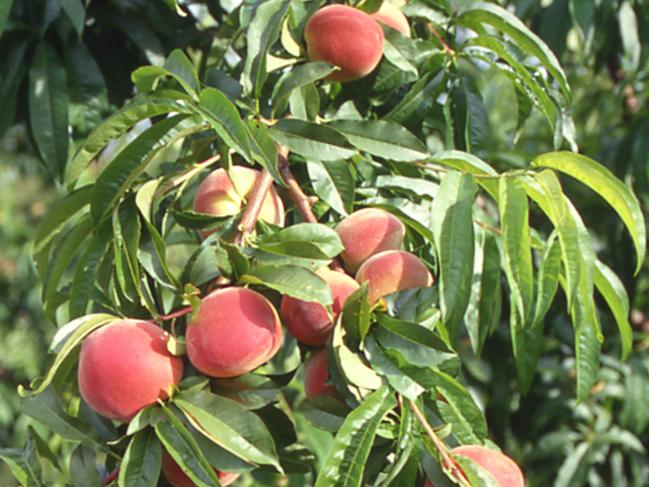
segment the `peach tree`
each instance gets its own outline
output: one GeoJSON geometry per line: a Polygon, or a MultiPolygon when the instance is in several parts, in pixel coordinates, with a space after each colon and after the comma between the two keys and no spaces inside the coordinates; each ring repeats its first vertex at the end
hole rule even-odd
{"type": "Polygon", "coordinates": [[[133,97],[68,152],[67,123],[56,102],[57,72],[46,68],[33,77],[37,93],[51,102],[42,114],[52,130],[34,137],[42,158],[59,177],[66,194],[48,211],[34,245],[34,258],[43,286],[42,299],[46,316],[59,327],[50,345],[51,365],[42,378],[20,391],[23,411],[56,434],[68,448],[64,462],[34,433],[21,450],[0,450],[17,479],[26,486],[60,482],[78,485],[239,485],[392,486],[451,485],[520,486],[525,482],[517,465],[491,442],[483,405],[463,374],[497,329],[508,328],[511,346],[501,359],[512,357],[521,393],[530,390],[545,343],[544,319],[551,307],[562,307],[573,325],[575,397],[586,401],[596,380],[603,340],[599,313],[611,313],[618,328],[621,358],[627,358],[632,344],[627,294],[616,273],[597,257],[595,244],[580,213],[562,187],[560,177],[572,177],[607,201],[627,228],[639,270],[645,256],[645,221],[633,192],[603,165],[578,152],[571,114],[571,89],[554,53],[513,14],[493,3],[415,0],[403,5],[371,0],[332,6],[320,1],[219,2],[206,12],[193,2],[167,2],[183,16],[190,9],[218,25],[218,37],[208,49],[173,50],[165,59],[132,72],[133,97]],[[497,163],[488,145],[489,119],[477,79],[485,68],[502,71],[516,91],[512,140],[524,134],[531,113],[542,114],[556,151],[540,154],[516,169],[497,163]]]}

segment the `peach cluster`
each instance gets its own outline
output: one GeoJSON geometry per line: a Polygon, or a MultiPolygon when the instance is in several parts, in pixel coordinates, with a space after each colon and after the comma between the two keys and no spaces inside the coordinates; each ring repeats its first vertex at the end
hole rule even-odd
{"type": "Polygon", "coordinates": [[[374,70],[383,56],[384,42],[384,34],[379,22],[402,33],[403,35],[410,36],[410,27],[406,18],[399,8],[388,2],[384,2],[378,11],[370,15],[352,7],[341,5],[328,5],[318,10],[307,22],[304,32],[309,60],[327,62],[339,68],[330,75],[327,80],[344,82],[360,79],[374,70]]]}

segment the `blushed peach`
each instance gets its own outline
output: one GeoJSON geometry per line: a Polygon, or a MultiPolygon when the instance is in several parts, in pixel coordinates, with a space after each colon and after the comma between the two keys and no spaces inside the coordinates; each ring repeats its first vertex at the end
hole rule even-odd
{"type": "Polygon", "coordinates": [[[186,335],[187,352],[190,361],[197,369],[207,375],[219,378],[234,377],[251,371],[272,358],[278,350],[282,341],[282,329],[278,314],[273,305],[262,295],[250,289],[238,287],[229,287],[214,291],[202,299],[198,311],[188,325],[186,335]]]}
{"type": "MultiPolygon", "coordinates": [[[[164,450],[162,458],[162,470],[168,482],[174,487],[195,487],[196,485],[187,475],[168,453],[164,450]]],[[[215,468],[212,470],[214,470],[222,486],[227,486],[234,482],[239,476],[237,473],[223,472],[215,468]]]]}
{"type": "Polygon", "coordinates": [[[174,356],[167,350],[168,334],[160,327],[151,323],[137,320],[120,320],[107,325],[91,333],[84,341],[81,348],[78,370],[78,379],[81,396],[91,408],[105,417],[123,422],[129,422],[141,409],[169,396],[171,387],[182,379],[183,367],[182,360],[174,356]]]}
{"type": "Polygon", "coordinates": [[[335,385],[327,383],[329,380],[328,359],[326,349],[320,349],[312,352],[308,360],[305,365],[304,380],[304,386],[306,397],[310,399],[320,396],[330,396],[337,397],[338,395],[335,385]]]}
{"type": "Polygon", "coordinates": [[[405,228],[403,224],[397,217],[386,211],[378,208],[367,208],[356,211],[337,224],[336,230],[345,248],[341,256],[349,272],[355,272],[364,261],[373,255],[386,250],[396,250],[401,248],[405,234],[405,228]]]}
{"type": "Polygon", "coordinates": [[[383,54],[384,35],[382,30],[375,20],[363,11],[345,5],[329,5],[318,10],[307,22],[304,32],[308,55],[310,61],[324,61],[341,68],[330,75],[328,79],[334,81],[349,81],[361,78],[373,71],[380,61],[383,54]]]}
{"type": "Polygon", "coordinates": [[[288,296],[282,298],[280,310],[284,323],[292,335],[299,341],[309,345],[324,345],[331,333],[338,317],[346,300],[359,286],[353,278],[342,272],[338,272],[327,268],[322,268],[315,273],[326,281],[331,291],[333,299],[332,309],[333,316],[329,315],[326,307],[316,302],[307,302],[288,296]]]}
{"type": "Polygon", "coordinates": [[[362,264],[356,276],[356,280],[361,284],[368,281],[368,300],[372,305],[382,297],[388,294],[407,289],[432,286],[433,280],[432,276],[425,265],[417,256],[405,251],[394,250],[379,253],[371,257],[362,264]]]}
{"type": "MultiPolygon", "coordinates": [[[[232,166],[229,174],[222,168],[213,171],[201,182],[197,189],[192,207],[195,212],[219,216],[235,216],[241,211],[247,197],[252,191],[260,171],[242,166],[232,166]]],[[[258,217],[265,222],[281,226],[284,226],[284,204],[272,185],[264,200],[258,217]]],[[[202,232],[203,239],[211,232],[202,232]]]]}
{"type": "Polygon", "coordinates": [[[480,445],[467,445],[453,448],[450,453],[455,457],[464,457],[473,461],[489,473],[500,487],[525,487],[525,482],[523,474],[517,464],[510,458],[502,453],[480,445]]]}
{"type": "Polygon", "coordinates": [[[404,36],[409,37],[411,36],[410,26],[406,17],[399,7],[387,1],[384,1],[379,10],[371,15],[374,19],[397,31],[401,32],[404,36]]]}

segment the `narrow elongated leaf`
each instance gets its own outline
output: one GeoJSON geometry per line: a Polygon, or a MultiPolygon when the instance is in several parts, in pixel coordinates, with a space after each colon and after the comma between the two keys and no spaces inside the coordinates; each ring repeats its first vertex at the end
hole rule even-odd
{"type": "Polygon", "coordinates": [[[347,162],[342,160],[335,160],[331,161],[319,161],[317,162],[307,161],[307,171],[314,191],[317,196],[331,206],[332,209],[341,215],[346,216],[353,210],[353,205],[355,190],[354,183],[354,179],[347,162]]]}
{"type": "Polygon", "coordinates": [[[110,315],[102,314],[90,315],[85,319],[74,320],[60,330],[61,335],[57,334],[53,342],[53,349],[58,350],[55,359],[43,379],[38,383],[36,388],[28,391],[24,387],[20,386],[18,390],[19,394],[23,397],[28,397],[40,394],[45,390],[55,377],[56,373],[70,353],[77,347],[86,336],[96,329],[108,324],[117,318],[110,315]]]}
{"type": "Polygon", "coordinates": [[[506,176],[500,180],[499,208],[501,216],[501,226],[503,238],[504,262],[505,273],[520,320],[520,325],[528,326],[533,302],[533,272],[531,254],[531,244],[529,232],[529,215],[527,195],[519,178],[506,176]]]}
{"type": "Polygon", "coordinates": [[[11,472],[22,487],[39,487],[43,485],[41,482],[41,469],[35,445],[31,438],[28,437],[22,449],[12,448],[0,448],[0,459],[4,460],[11,472]]]}
{"type": "Polygon", "coordinates": [[[188,57],[179,49],[174,49],[167,58],[164,65],[164,68],[169,71],[188,93],[194,95],[200,90],[200,84],[196,72],[188,57]]]}
{"type": "Polygon", "coordinates": [[[189,422],[210,440],[245,461],[257,465],[272,465],[281,471],[273,438],[261,419],[255,414],[232,400],[206,392],[202,391],[193,393],[183,393],[175,399],[175,404],[183,411],[189,422]]]}
{"type": "Polygon", "coordinates": [[[406,125],[412,127],[415,122],[422,119],[427,111],[432,108],[434,101],[444,88],[447,74],[446,70],[442,69],[438,71],[431,69],[417,80],[403,98],[384,118],[384,120],[390,121],[406,125]]]}
{"type": "Polygon", "coordinates": [[[465,76],[460,76],[451,92],[451,108],[453,115],[455,146],[467,152],[473,152],[484,149],[487,144],[490,130],[488,117],[482,97],[472,78],[465,76]]]}
{"type": "Polygon", "coordinates": [[[255,246],[267,252],[313,259],[331,259],[343,251],[344,247],[336,231],[322,224],[303,223],[290,226],[275,233],[260,236],[254,242],[255,246]]]}
{"type": "Polygon", "coordinates": [[[618,179],[606,168],[588,157],[570,152],[552,152],[536,157],[532,162],[532,167],[546,167],[569,175],[587,186],[604,198],[618,214],[626,226],[633,240],[637,255],[636,273],[639,271],[644,261],[646,249],[646,229],[643,214],[637,199],[633,193],[623,182],[618,179]]]}
{"type": "Polygon", "coordinates": [[[404,127],[396,123],[378,120],[334,120],[330,125],[345,136],[350,143],[360,150],[385,159],[400,161],[413,161],[425,159],[428,155],[425,145],[413,134],[404,127]]]}
{"type": "Polygon", "coordinates": [[[288,147],[291,151],[310,159],[327,161],[339,159],[346,159],[352,157],[356,152],[353,146],[336,130],[331,127],[295,119],[283,119],[271,128],[270,135],[277,142],[288,147]]]}
{"type": "Polygon", "coordinates": [[[272,96],[272,103],[274,111],[282,111],[288,102],[288,98],[292,91],[302,86],[312,83],[325,77],[332,73],[335,68],[330,64],[323,62],[309,62],[298,66],[283,75],[274,86],[272,96]]]}
{"type": "Polygon", "coordinates": [[[332,486],[349,487],[358,487],[362,485],[364,469],[378,428],[385,414],[396,405],[395,397],[387,386],[382,386],[366,398],[363,403],[351,412],[336,435],[333,444],[325,462],[315,482],[315,487],[328,487],[332,486]]]}
{"type": "MultiPolygon", "coordinates": [[[[2,77],[0,77],[0,137],[4,135],[5,131],[14,124],[16,112],[16,107],[18,99],[17,95],[26,71],[27,66],[24,60],[29,43],[25,42],[12,44],[11,48],[7,54],[6,58],[0,62],[0,69],[2,73],[2,77]]],[[[0,25],[2,22],[1,18],[2,12],[3,0],[0,0],[0,25]]],[[[2,35],[2,29],[0,29],[0,38],[2,35]]],[[[9,1],[9,8],[11,5],[11,1],[9,1]]],[[[6,8],[6,0],[4,0],[6,8]]]]}
{"type": "Polygon", "coordinates": [[[79,445],[74,450],[70,459],[70,469],[73,485],[76,487],[103,487],[97,467],[97,457],[94,450],[83,445],[79,445]]]}
{"type": "Polygon", "coordinates": [[[30,127],[40,155],[49,167],[52,173],[58,176],[62,175],[67,161],[69,140],[68,129],[68,97],[66,72],[54,48],[44,41],[38,45],[34,54],[29,75],[29,105],[30,127]]]}
{"type": "Polygon", "coordinates": [[[182,423],[172,410],[165,406],[162,407],[167,420],[158,422],[154,428],[157,435],[165,449],[190,479],[195,483],[197,487],[220,487],[220,483],[212,467],[207,460],[196,442],[189,431],[182,423]]]}
{"type": "Polygon", "coordinates": [[[279,266],[271,265],[262,265],[252,269],[240,278],[243,283],[263,285],[279,292],[282,294],[306,301],[313,301],[325,305],[332,304],[333,300],[329,287],[323,279],[307,269],[303,267],[292,265],[279,266]]]}
{"type": "Polygon", "coordinates": [[[91,201],[91,214],[95,222],[99,222],[107,216],[115,205],[134,181],[145,169],[150,159],[150,153],[156,149],[162,147],[166,141],[165,137],[181,122],[185,119],[187,115],[177,115],[160,121],[146,130],[121,151],[102,172],[93,187],[93,193],[91,201]]]}
{"type": "Polygon", "coordinates": [[[474,253],[474,235],[472,205],[478,188],[472,176],[453,171],[447,174],[442,180],[432,207],[432,229],[439,261],[440,299],[443,321],[454,336],[468,304],[470,296],[474,253]]]}
{"type": "Polygon", "coordinates": [[[268,76],[266,68],[266,57],[272,45],[279,39],[282,23],[290,2],[286,0],[270,0],[261,3],[255,7],[253,20],[248,27],[247,38],[247,52],[244,70],[242,74],[241,81],[246,91],[256,98],[260,95],[263,85],[268,76]]]}
{"type": "Polygon", "coordinates": [[[158,480],[160,475],[162,450],[160,443],[153,429],[148,428],[142,430],[135,434],[129,444],[120,467],[118,482],[118,487],[154,487],[158,485],[158,480]]]}
{"type": "Polygon", "coordinates": [[[463,172],[467,172],[474,175],[478,183],[497,201],[498,199],[498,182],[496,178],[486,179],[479,178],[479,176],[497,176],[498,174],[491,166],[481,159],[471,154],[461,151],[454,150],[450,151],[444,151],[436,153],[431,157],[431,161],[441,165],[453,168],[463,172]]]}
{"type": "Polygon", "coordinates": [[[65,173],[65,179],[69,187],[73,186],[82,172],[86,167],[112,139],[118,138],[137,123],[142,120],[172,112],[185,112],[186,108],[174,101],[165,99],[154,99],[143,97],[138,99],[120,111],[112,115],[107,119],[96,129],[92,133],[67,166],[65,173]]]}
{"type": "Polygon", "coordinates": [[[9,15],[13,4],[13,0],[0,0],[0,38],[3,33],[6,26],[9,15]]]}
{"type": "Polygon", "coordinates": [[[61,0],[61,7],[62,9],[70,20],[74,27],[77,32],[78,36],[81,36],[83,32],[85,16],[85,8],[83,3],[79,0],[61,0]]]}
{"type": "Polygon", "coordinates": [[[594,270],[594,283],[599,293],[603,296],[609,307],[614,317],[619,331],[621,342],[621,356],[622,360],[626,360],[631,352],[633,343],[633,332],[628,320],[630,306],[628,296],[623,284],[616,274],[607,266],[600,261],[596,259],[594,270]]]}
{"type": "Polygon", "coordinates": [[[368,294],[368,287],[366,282],[361,287],[348,296],[343,306],[341,314],[341,319],[342,327],[346,330],[347,334],[345,338],[350,347],[356,349],[362,342],[369,330],[371,322],[370,310],[370,306],[367,298],[368,294]]]}
{"type": "Polygon", "coordinates": [[[510,37],[527,53],[536,57],[558,82],[564,97],[569,101],[571,100],[571,93],[567,78],[557,58],[544,41],[535,34],[518,18],[514,14],[495,4],[484,2],[470,3],[468,8],[464,9],[455,21],[470,28],[476,28],[480,33],[483,29],[481,24],[490,25],[503,32],[510,37]]]}

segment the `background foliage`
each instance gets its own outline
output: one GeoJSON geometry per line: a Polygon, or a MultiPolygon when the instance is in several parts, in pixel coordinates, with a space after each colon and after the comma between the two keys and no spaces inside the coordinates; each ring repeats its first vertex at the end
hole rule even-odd
{"type": "MultiPolygon", "coordinates": [[[[120,1],[104,2],[47,1],[34,8],[30,1],[0,1],[0,60],[0,132],[4,133],[0,164],[0,231],[3,239],[0,249],[0,327],[2,339],[0,343],[0,436],[3,446],[23,447],[29,426],[41,451],[50,451],[58,464],[67,465],[71,447],[21,413],[14,386],[27,383],[44,370],[46,345],[56,329],[42,312],[36,272],[31,262],[31,246],[36,238],[35,227],[52,201],[66,193],[59,180],[70,150],[61,134],[71,126],[73,150],[101,120],[132,96],[131,70],[148,63],[160,66],[174,48],[188,48],[201,79],[210,79],[224,91],[233,87],[214,66],[236,66],[237,60],[220,39],[235,36],[240,27],[235,21],[216,24],[235,6],[229,2],[182,2],[184,17],[177,14],[173,2],[120,1]]],[[[587,399],[578,404],[575,397],[573,337],[563,302],[555,302],[546,319],[546,339],[540,359],[540,369],[527,396],[519,393],[507,322],[501,322],[478,360],[473,356],[469,342],[459,350],[472,391],[484,406],[491,438],[518,459],[531,485],[642,485],[649,473],[645,448],[649,446],[649,413],[644,403],[649,395],[649,332],[646,264],[635,279],[632,241],[608,205],[578,182],[561,180],[591,231],[598,257],[616,270],[629,294],[634,329],[634,351],[629,361],[619,362],[620,345],[612,316],[605,310],[601,314],[605,340],[600,371],[587,399]]],[[[632,184],[645,209],[649,203],[649,118],[646,104],[647,50],[642,48],[649,28],[649,2],[615,1],[585,2],[562,0],[541,2],[501,2],[527,23],[559,57],[572,89],[572,112],[562,93],[554,93],[556,104],[566,112],[530,108],[513,88],[507,67],[486,57],[482,64],[459,61],[453,110],[466,107],[465,131],[455,130],[452,141],[441,138],[428,143],[468,150],[493,163],[498,170],[524,168],[536,155],[576,143],[582,152],[605,164],[616,176],[632,184]],[[512,116],[512,106],[517,106],[518,116],[512,116]]],[[[298,423],[311,446],[327,443],[328,434],[312,430],[305,421],[298,423]]],[[[452,49],[462,42],[462,32],[447,33],[439,27],[452,49]]],[[[439,13],[439,2],[420,2],[420,7],[439,13]]],[[[531,220],[536,229],[548,224],[534,213],[531,220]]],[[[277,477],[260,473],[271,486],[277,477]]],[[[387,102],[378,89],[376,104],[387,102]]],[[[441,109],[433,119],[445,123],[441,109]]],[[[2,483],[12,482],[6,469],[2,483]]],[[[461,7],[472,2],[447,2],[461,7]]]]}

